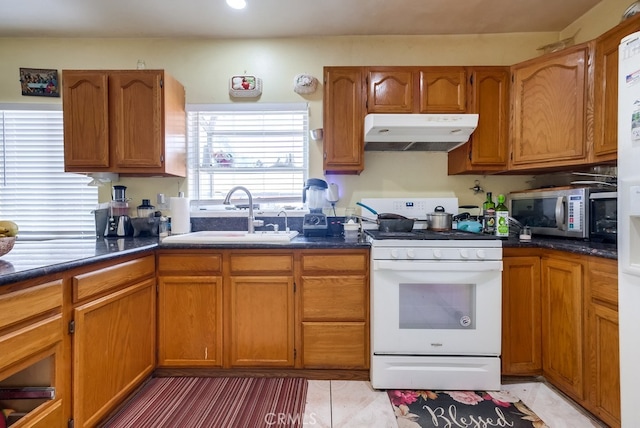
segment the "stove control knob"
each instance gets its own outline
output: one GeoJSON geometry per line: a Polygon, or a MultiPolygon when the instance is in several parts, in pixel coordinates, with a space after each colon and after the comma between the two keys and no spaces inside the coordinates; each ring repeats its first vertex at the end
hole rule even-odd
{"type": "Polygon", "coordinates": [[[437,259],[438,259],[442,258],[442,253],[440,249],[434,249],[433,252],[433,257],[437,259]]]}
{"type": "Polygon", "coordinates": [[[460,257],[464,259],[467,259],[469,256],[468,251],[465,249],[461,249],[460,252],[460,257]]]}
{"type": "Polygon", "coordinates": [[[408,249],[407,252],[407,258],[410,259],[414,259],[416,255],[413,249],[408,249]]]}
{"type": "Polygon", "coordinates": [[[487,256],[486,255],[484,250],[478,250],[476,254],[477,254],[477,258],[482,259],[483,259],[487,256]]]}
{"type": "Polygon", "coordinates": [[[392,249],[391,252],[391,258],[396,259],[398,258],[398,253],[397,249],[392,249]]]}

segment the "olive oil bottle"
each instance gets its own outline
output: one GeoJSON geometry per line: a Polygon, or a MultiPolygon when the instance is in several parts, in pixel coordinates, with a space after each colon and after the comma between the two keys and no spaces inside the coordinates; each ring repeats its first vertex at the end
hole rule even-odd
{"type": "Polygon", "coordinates": [[[487,192],[487,198],[483,205],[483,233],[494,234],[495,232],[495,225],[496,217],[495,204],[493,201],[491,192],[487,192]]]}
{"type": "Polygon", "coordinates": [[[496,223],[495,232],[496,236],[503,238],[509,238],[509,214],[507,206],[505,204],[505,196],[501,194],[498,197],[498,204],[495,209],[496,215],[496,223]]]}

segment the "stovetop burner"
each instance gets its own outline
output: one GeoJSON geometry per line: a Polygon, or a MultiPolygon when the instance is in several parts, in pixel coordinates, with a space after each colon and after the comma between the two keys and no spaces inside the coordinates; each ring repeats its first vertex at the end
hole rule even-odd
{"type": "Polygon", "coordinates": [[[375,240],[388,240],[392,239],[397,240],[491,240],[500,239],[493,235],[488,235],[459,230],[439,231],[417,229],[409,232],[384,232],[377,230],[365,230],[365,233],[375,240]]]}

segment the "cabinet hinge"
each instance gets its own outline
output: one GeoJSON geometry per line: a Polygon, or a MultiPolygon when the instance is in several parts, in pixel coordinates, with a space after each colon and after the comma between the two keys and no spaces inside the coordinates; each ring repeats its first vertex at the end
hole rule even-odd
{"type": "Polygon", "coordinates": [[[297,355],[297,349],[294,349],[294,353],[293,354],[294,360],[296,359],[297,355]]]}
{"type": "Polygon", "coordinates": [[[293,289],[294,293],[295,293],[297,289],[296,282],[294,281],[293,285],[293,289]]]}
{"type": "Polygon", "coordinates": [[[472,86],[474,82],[473,75],[474,74],[471,74],[469,80],[470,78],[470,83],[472,86]]]}
{"type": "Polygon", "coordinates": [[[469,149],[468,154],[469,161],[473,160],[472,159],[472,153],[471,149],[469,149]]]}
{"type": "Polygon", "coordinates": [[[75,332],[75,321],[73,320],[71,320],[68,325],[68,333],[70,334],[74,334],[75,332]]]}
{"type": "Polygon", "coordinates": [[[163,79],[161,79],[160,82],[160,88],[163,88],[163,79]]]}
{"type": "Polygon", "coordinates": [[[164,163],[164,155],[161,155],[160,160],[161,163],[164,163]]]}
{"type": "Polygon", "coordinates": [[[68,428],[74,428],[74,419],[69,419],[67,424],[68,428]]]}

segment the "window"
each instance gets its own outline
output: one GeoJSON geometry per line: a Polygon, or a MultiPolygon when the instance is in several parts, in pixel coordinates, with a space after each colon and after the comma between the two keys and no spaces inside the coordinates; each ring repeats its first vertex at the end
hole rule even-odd
{"type": "MultiPolygon", "coordinates": [[[[200,206],[221,203],[229,190],[238,184],[247,187],[251,192],[255,203],[276,203],[299,202],[308,172],[308,106],[304,104],[256,104],[250,105],[227,104],[223,105],[188,105],[188,186],[190,198],[200,206]]],[[[242,198],[243,193],[237,193],[242,198]]]]}
{"type": "Polygon", "coordinates": [[[16,222],[19,227],[19,239],[37,239],[95,237],[95,222],[92,210],[96,207],[98,200],[97,188],[86,185],[90,180],[86,176],[64,172],[63,122],[61,106],[47,105],[9,106],[0,104],[0,218],[16,222]]]}

